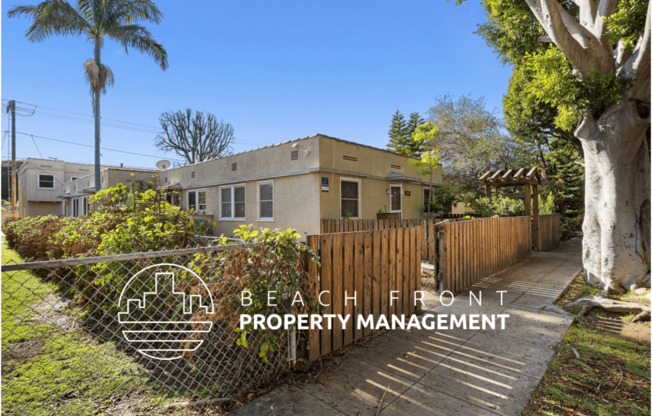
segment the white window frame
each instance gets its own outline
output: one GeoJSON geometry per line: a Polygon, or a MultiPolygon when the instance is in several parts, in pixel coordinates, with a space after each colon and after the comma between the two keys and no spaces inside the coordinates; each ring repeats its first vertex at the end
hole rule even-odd
{"type": "Polygon", "coordinates": [[[274,204],[275,200],[274,193],[274,180],[268,180],[264,181],[257,182],[257,191],[258,199],[257,208],[258,206],[257,215],[258,221],[274,221],[274,204]],[[261,194],[260,190],[262,185],[271,185],[272,187],[272,217],[261,217],[261,203],[263,202],[261,198],[261,194]]]}
{"type": "Polygon", "coordinates": [[[219,187],[219,216],[220,220],[227,221],[246,221],[246,209],[247,205],[246,190],[246,184],[242,184],[238,184],[223,186],[219,187]],[[235,213],[235,199],[234,201],[235,191],[234,193],[235,188],[244,188],[244,197],[245,217],[234,217],[235,213]],[[222,189],[230,189],[231,197],[230,204],[231,202],[231,217],[224,217],[222,214],[222,189]]]}
{"type": "Polygon", "coordinates": [[[403,206],[402,201],[403,191],[402,184],[389,184],[390,194],[388,195],[389,199],[389,212],[392,213],[397,213],[402,214],[402,208],[403,206]],[[392,197],[391,188],[392,188],[397,186],[400,190],[400,203],[401,209],[397,210],[393,210],[392,207],[392,197]]]}
{"type": "Polygon", "coordinates": [[[340,214],[340,218],[343,218],[342,207],[342,182],[358,182],[358,215],[350,217],[352,219],[360,219],[362,211],[362,203],[361,199],[362,193],[361,184],[361,180],[357,178],[340,177],[340,199],[339,204],[340,214]]]}
{"type": "Polygon", "coordinates": [[[44,174],[38,173],[37,189],[44,189],[51,190],[56,188],[56,178],[54,174],[44,174]],[[41,184],[41,177],[44,176],[51,176],[52,178],[52,187],[42,187],[41,184]]]}
{"type": "Polygon", "coordinates": [[[194,209],[194,211],[199,212],[206,212],[207,206],[207,193],[205,189],[200,189],[196,190],[188,191],[187,206],[188,209],[191,209],[190,204],[190,194],[194,194],[195,196],[196,205],[194,209]],[[200,205],[199,200],[199,195],[200,193],[204,193],[205,203],[200,205]]]}

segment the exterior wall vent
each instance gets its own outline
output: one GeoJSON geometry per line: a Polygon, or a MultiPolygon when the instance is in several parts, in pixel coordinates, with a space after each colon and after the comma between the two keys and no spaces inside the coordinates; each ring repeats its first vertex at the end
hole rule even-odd
{"type": "Polygon", "coordinates": [[[401,166],[400,165],[396,165],[392,164],[391,167],[392,169],[399,170],[401,169],[401,166]]]}
{"type": "Polygon", "coordinates": [[[291,153],[291,160],[298,160],[298,150],[292,150],[291,153]]]}
{"type": "Polygon", "coordinates": [[[344,155],[343,156],[343,160],[355,162],[357,162],[357,157],[350,156],[344,155]]]}
{"type": "Polygon", "coordinates": [[[191,174],[191,178],[193,178],[194,180],[195,176],[195,171],[192,171],[191,174]]]}
{"type": "Polygon", "coordinates": [[[237,163],[232,163],[231,169],[232,171],[236,171],[237,169],[237,163]]]}

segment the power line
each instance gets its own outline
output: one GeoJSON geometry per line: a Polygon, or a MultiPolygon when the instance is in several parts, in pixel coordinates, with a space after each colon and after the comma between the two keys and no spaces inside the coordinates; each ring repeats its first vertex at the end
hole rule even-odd
{"type": "MultiPolygon", "coordinates": [[[[94,148],[94,145],[60,139],[30,134],[31,133],[20,132],[16,133],[34,138],[52,141],[70,144],[85,147],[94,148]]],[[[152,158],[161,159],[162,157],[157,155],[153,155],[145,154],[123,150],[104,147],[101,147],[101,150],[106,151],[110,151],[120,153],[129,154],[152,158]]],[[[181,159],[170,159],[178,161],[184,161],[181,159]]]]}

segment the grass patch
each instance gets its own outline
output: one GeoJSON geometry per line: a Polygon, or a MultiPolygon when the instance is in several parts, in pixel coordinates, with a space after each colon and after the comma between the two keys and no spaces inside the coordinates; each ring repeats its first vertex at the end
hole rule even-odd
{"type": "MultiPolygon", "coordinates": [[[[32,308],[49,295],[56,291],[56,286],[45,283],[28,271],[19,271],[14,272],[2,273],[2,300],[1,304],[2,318],[2,349],[4,350],[9,343],[29,340],[34,337],[41,337],[54,329],[51,325],[33,325],[29,320],[39,314],[32,308]]],[[[2,243],[2,264],[11,263],[19,263],[24,260],[15,252],[2,243]]]]}
{"type": "MultiPolygon", "coordinates": [[[[559,346],[545,376],[535,392],[524,414],[528,416],[543,415],[650,415],[650,347],[649,343],[635,341],[602,329],[598,327],[600,312],[592,313],[585,318],[577,320],[568,330],[559,346]]],[[[579,275],[571,284],[558,303],[562,305],[581,297],[590,295],[598,291],[587,286],[579,275]]]]}
{"type": "MultiPolygon", "coordinates": [[[[117,350],[113,343],[100,343],[80,330],[65,331],[57,326],[39,324],[39,303],[49,297],[55,296],[56,288],[29,271],[2,272],[2,414],[49,415],[54,413],[69,415],[116,414],[115,406],[128,402],[128,407],[119,412],[143,414],[174,414],[165,405],[196,394],[184,395],[178,392],[168,391],[164,394],[154,389],[149,379],[131,358],[117,350]]],[[[3,244],[2,263],[23,261],[21,257],[3,244]]],[[[190,414],[187,408],[182,414],[190,414]]]]}

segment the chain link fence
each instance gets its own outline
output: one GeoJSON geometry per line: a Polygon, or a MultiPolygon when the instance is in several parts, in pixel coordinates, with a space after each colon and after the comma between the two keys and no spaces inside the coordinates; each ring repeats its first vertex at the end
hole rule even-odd
{"type": "Polygon", "coordinates": [[[239,401],[254,389],[273,380],[291,367],[290,359],[297,353],[287,347],[295,344],[288,333],[278,333],[279,342],[267,363],[259,355],[260,338],[249,337],[247,347],[236,345],[240,334],[234,332],[233,302],[243,289],[237,280],[223,278],[221,251],[250,249],[242,245],[232,246],[189,248],[167,251],[17,264],[13,260],[2,266],[2,413],[7,415],[170,414],[215,414],[217,403],[239,401]]]}

